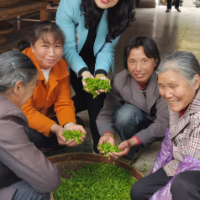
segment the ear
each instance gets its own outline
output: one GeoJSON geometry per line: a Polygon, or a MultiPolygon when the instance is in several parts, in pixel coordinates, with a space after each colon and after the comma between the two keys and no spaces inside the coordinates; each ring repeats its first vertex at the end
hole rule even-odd
{"type": "Polygon", "coordinates": [[[33,54],[35,50],[34,51],[34,46],[31,42],[31,46],[32,52],[33,54]]]}
{"type": "Polygon", "coordinates": [[[158,58],[153,60],[155,61],[155,64],[154,69],[156,67],[158,62],[158,58]]]}
{"type": "Polygon", "coordinates": [[[24,86],[21,80],[20,80],[16,82],[14,87],[13,90],[14,94],[18,96],[24,89],[24,86]]]}
{"type": "Polygon", "coordinates": [[[194,77],[195,81],[193,86],[196,91],[199,87],[200,85],[200,75],[198,74],[197,73],[194,77]]]}

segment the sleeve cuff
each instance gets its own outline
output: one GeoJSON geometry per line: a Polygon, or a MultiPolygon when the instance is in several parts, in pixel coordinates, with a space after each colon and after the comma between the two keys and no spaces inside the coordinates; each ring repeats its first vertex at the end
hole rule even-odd
{"type": "Polygon", "coordinates": [[[87,67],[85,67],[81,69],[78,73],[78,77],[81,77],[81,74],[85,71],[89,71],[87,67]]]}
{"type": "Polygon", "coordinates": [[[131,137],[134,138],[137,140],[138,145],[141,145],[142,143],[142,141],[136,136],[131,137]]]}
{"type": "Polygon", "coordinates": [[[105,70],[101,69],[95,71],[95,76],[98,74],[105,74],[103,75],[107,76],[107,72],[105,70]]]}
{"type": "Polygon", "coordinates": [[[107,132],[103,133],[102,137],[103,135],[104,137],[104,134],[108,133],[109,133],[113,135],[115,137],[114,133],[110,132],[107,132]]]}

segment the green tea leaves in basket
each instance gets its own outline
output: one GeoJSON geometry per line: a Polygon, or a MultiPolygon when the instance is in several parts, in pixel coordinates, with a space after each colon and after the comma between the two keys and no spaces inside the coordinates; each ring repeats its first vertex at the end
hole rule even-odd
{"type": "MultiPolygon", "coordinates": [[[[104,156],[107,156],[108,153],[117,152],[117,153],[120,152],[120,148],[119,150],[118,147],[116,145],[112,145],[109,143],[105,143],[101,145],[99,145],[97,146],[101,148],[100,152],[104,151],[104,153],[105,151],[104,156]]],[[[108,156],[109,158],[111,157],[109,156],[108,156]]]]}
{"type": "Polygon", "coordinates": [[[136,179],[130,175],[128,171],[121,167],[115,165],[115,163],[111,164],[99,163],[92,163],[88,164],[84,164],[84,167],[72,173],[70,179],[65,179],[66,177],[65,173],[63,173],[63,178],[61,178],[61,185],[57,190],[53,192],[54,198],[56,200],[130,200],[130,190],[132,186],[136,181],[136,179]],[[72,174],[75,173],[76,175],[72,174]]]}
{"type": "Polygon", "coordinates": [[[106,93],[110,92],[111,87],[109,83],[109,80],[103,80],[98,78],[90,79],[92,78],[87,78],[83,80],[86,82],[87,86],[85,87],[84,88],[85,91],[91,93],[93,95],[93,99],[97,97],[98,95],[95,91],[105,90],[105,94],[106,93]]]}
{"type": "Polygon", "coordinates": [[[70,139],[74,139],[76,143],[81,144],[81,142],[79,138],[83,136],[84,134],[85,133],[81,133],[80,130],[78,131],[65,130],[63,134],[63,135],[66,139],[66,141],[69,141],[70,139]]]}

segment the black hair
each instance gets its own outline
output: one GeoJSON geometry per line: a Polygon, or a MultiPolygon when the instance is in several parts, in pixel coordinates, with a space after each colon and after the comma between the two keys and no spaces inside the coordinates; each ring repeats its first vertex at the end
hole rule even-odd
{"type": "MultiPolygon", "coordinates": [[[[119,1],[114,7],[110,8],[108,8],[108,22],[109,32],[106,37],[106,42],[110,42],[120,35],[127,29],[130,24],[130,23],[134,18],[132,10],[133,8],[131,0],[119,0],[119,1]]],[[[96,23],[101,15],[103,11],[103,10],[98,8],[94,0],[82,0],[81,6],[81,10],[85,11],[84,12],[85,20],[85,28],[88,29],[96,23]]]]}
{"type": "Polygon", "coordinates": [[[157,62],[157,64],[155,68],[154,67],[154,72],[157,69],[160,63],[160,53],[154,40],[146,36],[142,36],[138,35],[138,36],[133,37],[129,42],[126,47],[125,46],[123,61],[124,59],[124,65],[126,69],[128,68],[127,63],[127,58],[129,57],[130,53],[130,51],[134,48],[139,48],[141,45],[144,49],[145,55],[149,58],[154,58],[157,62]]]}
{"type": "Polygon", "coordinates": [[[21,80],[24,86],[25,85],[31,82],[36,75],[38,74],[38,70],[37,69],[29,57],[17,51],[9,51],[0,55],[0,92],[4,92],[8,89],[14,86],[17,81],[21,80]]]}
{"type": "Polygon", "coordinates": [[[51,33],[54,35],[55,39],[55,41],[59,41],[64,47],[65,39],[65,37],[61,29],[54,23],[50,21],[44,21],[37,23],[34,27],[32,31],[27,37],[26,39],[21,40],[18,44],[18,50],[21,52],[25,49],[31,46],[31,44],[34,45],[36,41],[37,41],[40,37],[43,41],[48,42],[46,37],[46,33],[51,33]]]}

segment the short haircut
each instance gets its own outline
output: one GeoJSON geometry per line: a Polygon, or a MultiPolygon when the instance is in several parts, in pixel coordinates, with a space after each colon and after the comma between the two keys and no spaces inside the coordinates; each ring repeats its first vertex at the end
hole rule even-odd
{"type": "Polygon", "coordinates": [[[157,61],[157,65],[154,69],[155,71],[160,63],[160,53],[154,40],[146,36],[142,36],[138,35],[138,36],[133,37],[129,42],[126,47],[124,51],[124,58],[123,56],[124,61],[124,65],[126,69],[128,68],[127,63],[127,59],[129,56],[132,49],[141,47],[141,45],[144,49],[145,55],[149,58],[153,58],[157,61]]]}

